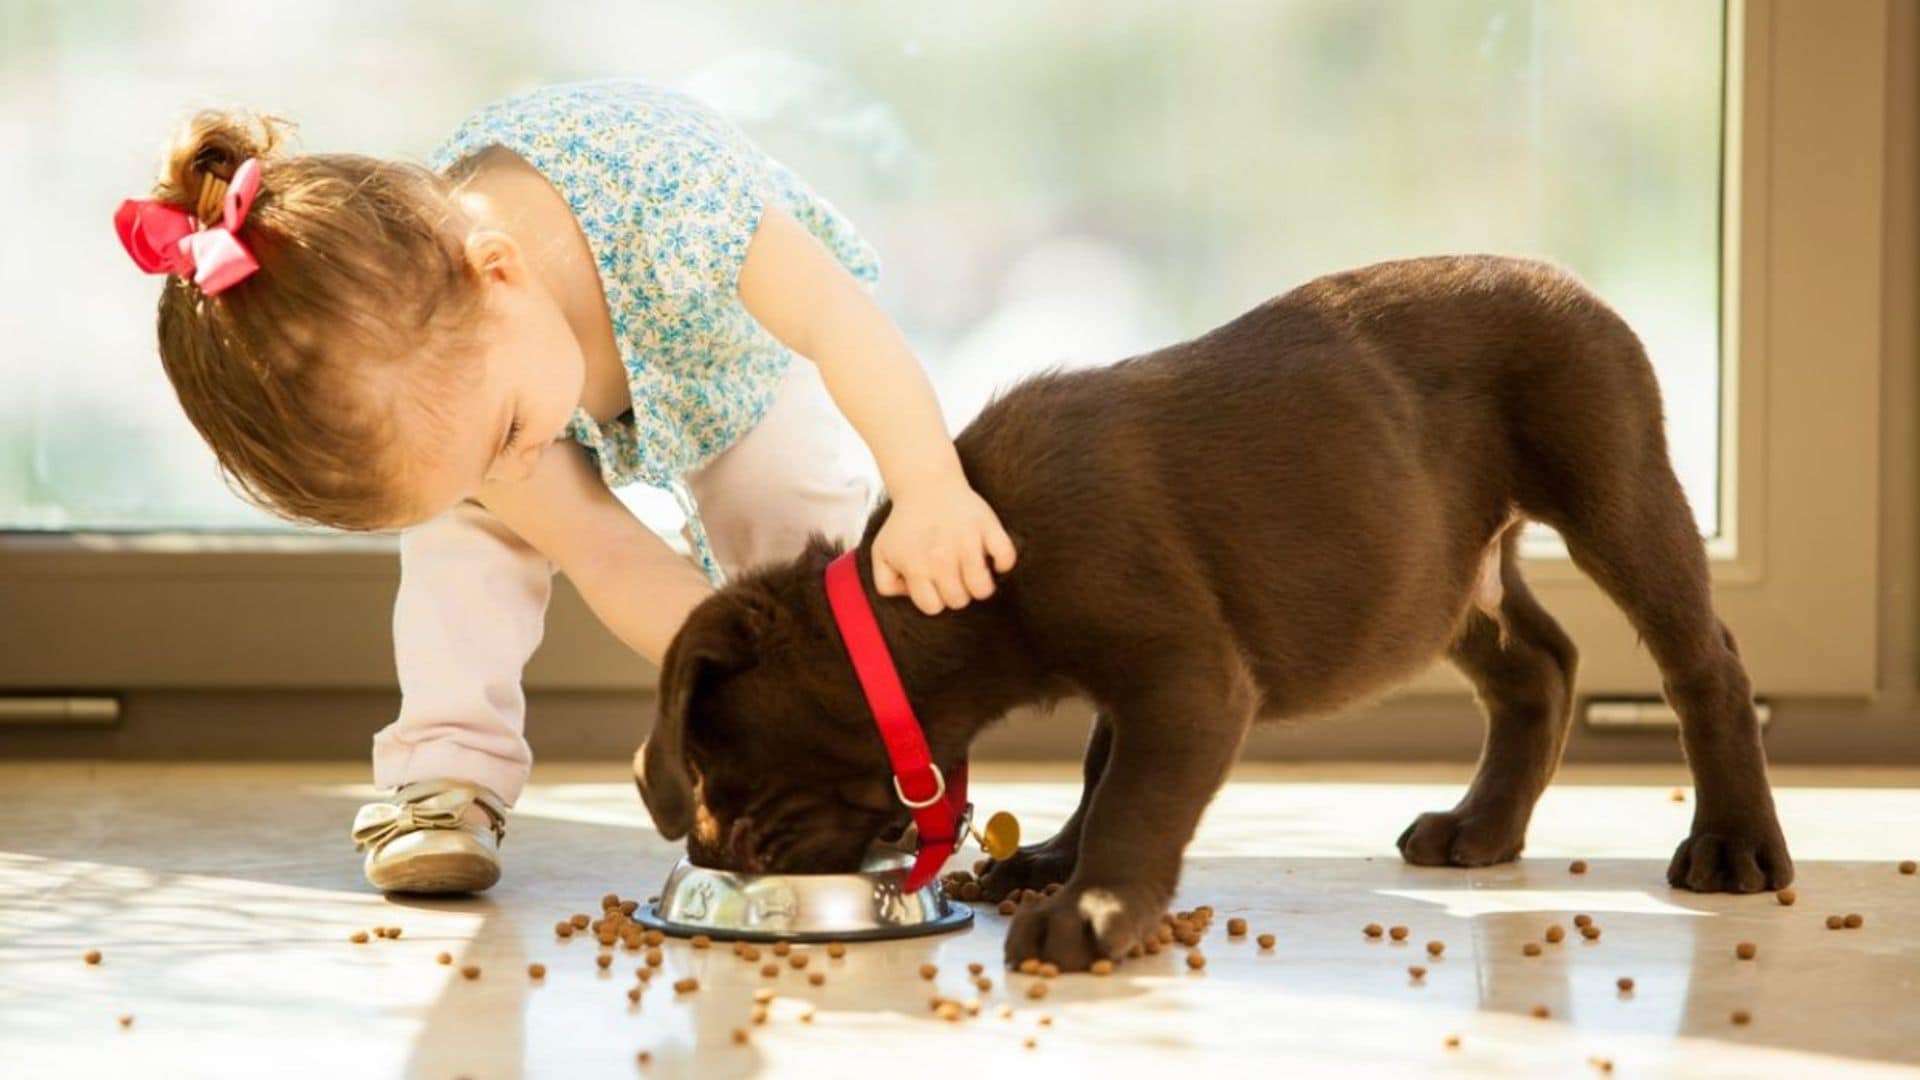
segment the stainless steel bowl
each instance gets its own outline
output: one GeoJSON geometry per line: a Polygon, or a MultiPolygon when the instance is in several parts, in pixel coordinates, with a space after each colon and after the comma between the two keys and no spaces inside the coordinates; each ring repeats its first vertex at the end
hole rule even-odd
{"type": "Polygon", "coordinates": [[[875,848],[859,872],[838,874],[749,874],[699,867],[682,857],[670,873],[657,902],[636,911],[635,921],[673,936],[704,934],[720,940],[773,941],[858,941],[913,937],[959,930],[971,924],[974,914],[967,904],[947,898],[938,880],[910,893],[902,888],[912,856],[892,848],[875,848]]]}

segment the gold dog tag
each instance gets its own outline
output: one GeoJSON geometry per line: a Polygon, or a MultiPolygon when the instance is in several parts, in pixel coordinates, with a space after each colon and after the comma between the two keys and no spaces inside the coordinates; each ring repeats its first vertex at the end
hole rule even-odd
{"type": "Polygon", "coordinates": [[[1018,850],[1020,839],[1020,828],[1017,820],[1010,812],[1000,811],[992,815],[979,835],[981,846],[992,859],[999,860],[1007,859],[1018,850]]]}

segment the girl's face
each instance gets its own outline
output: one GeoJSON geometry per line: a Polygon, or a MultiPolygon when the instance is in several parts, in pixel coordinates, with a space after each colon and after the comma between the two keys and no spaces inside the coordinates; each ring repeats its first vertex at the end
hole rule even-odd
{"type": "MultiPolygon", "coordinates": [[[[476,497],[486,486],[515,484],[530,476],[543,455],[565,438],[567,425],[582,396],[585,376],[584,354],[556,299],[532,273],[515,242],[503,233],[482,232],[468,239],[467,255],[486,288],[482,320],[471,362],[480,376],[456,379],[435,405],[441,421],[411,426],[438,444],[412,453],[404,472],[408,501],[421,521],[436,516],[463,500],[476,497]]],[[[468,360],[455,359],[455,366],[471,373],[468,360]]]]}

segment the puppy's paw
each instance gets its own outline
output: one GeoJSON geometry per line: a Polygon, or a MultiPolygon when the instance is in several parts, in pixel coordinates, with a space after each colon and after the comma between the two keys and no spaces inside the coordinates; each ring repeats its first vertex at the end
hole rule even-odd
{"type": "Polygon", "coordinates": [[[1405,861],[1416,865],[1478,867],[1511,861],[1519,855],[1524,842],[1524,831],[1516,831],[1506,820],[1446,811],[1422,813],[1401,835],[1396,843],[1405,861]]]}
{"type": "Polygon", "coordinates": [[[1062,844],[1057,836],[1043,843],[1021,847],[1006,860],[992,860],[980,880],[982,899],[996,902],[1023,889],[1043,889],[1049,884],[1066,882],[1071,876],[1077,860],[1077,844],[1062,844]]]}
{"type": "Polygon", "coordinates": [[[1015,914],[1005,942],[1005,962],[1012,968],[1028,957],[1055,964],[1064,972],[1086,970],[1094,960],[1104,958],[1118,959],[1155,929],[1165,904],[1154,900],[1146,888],[1121,886],[1116,888],[1070,885],[1052,897],[1029,905],[1015,914]]]}
{"type": "Polygon", "coordinates": [[[1678,846],[1667,871],[1667,878],[1671,886],[1697,892],[1748,893],[1785,888],[1794,879],[1794,867],[1784,839],[1776,825],[1769,829],[1754,831],[1709,831],[1698,829],[1678,846]]]}

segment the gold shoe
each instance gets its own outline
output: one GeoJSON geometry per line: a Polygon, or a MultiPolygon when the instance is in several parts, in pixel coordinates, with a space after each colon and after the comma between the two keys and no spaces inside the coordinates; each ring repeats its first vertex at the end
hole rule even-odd
{"type": "Polygon", "coordinates": [[[363,870],[368,882],[380,891],[433,894],[475,892],[487,889],[500,878],[499,845],[504,836],[505,808],[499,797],[480,785],[452,779],[413,782],[396,790],[390,800],[362,805],[355,818],[352,834],[357,850],[367,851],[363,870]]]}

